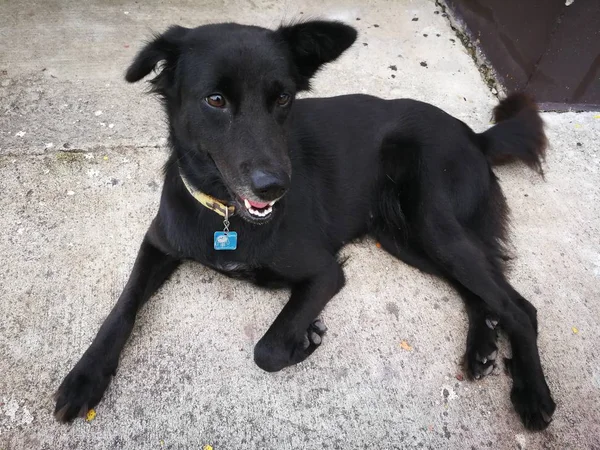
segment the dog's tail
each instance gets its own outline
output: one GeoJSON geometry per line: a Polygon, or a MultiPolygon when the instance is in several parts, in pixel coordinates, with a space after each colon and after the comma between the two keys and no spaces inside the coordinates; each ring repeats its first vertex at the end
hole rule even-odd
{"type": "Polygon", "coordinates": [[[544,159],[547,145],[547,139],[544,132],[544,125],[536,104],[531,97],[523,93],[516,93],[510,95],[499,103],[494,109],[493,114],[496,125],[479,135],[482,150],[493,166],[519,160],[523,162],[543,176],[542,163],[544,159]]]}

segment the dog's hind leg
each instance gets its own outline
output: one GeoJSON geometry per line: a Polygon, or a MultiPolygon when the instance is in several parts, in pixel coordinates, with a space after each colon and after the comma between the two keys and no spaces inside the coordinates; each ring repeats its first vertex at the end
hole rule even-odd
{"type": "Polygon", "coordinates": [[[405,263],[414,267],[428,274],[439,276],[444,276],[439,267],[421,250],[417,248],[414,244],[407,242],[407,239],[395,236],[391,232],[379,231],[373,234],[380,244],[382,248],[393,256],[399,259],[405,263]]]}
{"type": "Polygon", "coordinates": [[[157,237],[155,223],[152,224],[143,241],[127,284],[117,302],[101,327],[91,345],[63,381],[57,391],[55,397],[56,401],[55,416],[60,422],[67,422],[86,413],[100,401],[117,367],[120,354],[131,333],[138,310],[160,286],[179,264],[179,259],[168,255],[162,249],[162,245],[157,237]]]}
{"type": "MultiPolygon", "coordinates": [[[[463,298],[469,320],[466,349],[464,360],[467,375],[472,379],[478,379],[492,372],[495,365],[498,351],[496,345],[497,335],[496,327],[498,323],[496,316],[492,315],[489,310],[481,300],[459,284],[453,283],[463,298]]],[[[446,274],[442,270],[423,250],[419,250],[416,244],[409,244],[401,237],[395,236],[388,232],[378,231],[375,235],[384,250],[404,262],[421,270],[426,273],[446,278],[446,274]]]]}
{"type": "Polygon", "coordinates": [[[524,309],[522,303],[512,298],[512,292],[507,292],[505,285],[499,284],[485,252],[469,236],[455,219],[442,211],[436,211],[431,214],[431,220],[425,220],[426,226],[422,233],[424,249],[431,259],[439,265],[453,282],[459,283],[465,290],[471,292],[473,301],[478,298],[482,300],[487,308],[496,316],[509,336],[513,351],[513,358],[510,363],[513,380],[511,399],[525,426],[530,429],[545,429],[550,422],[555,406],[544,376],[538,352],[536,325],[524,309]]]}

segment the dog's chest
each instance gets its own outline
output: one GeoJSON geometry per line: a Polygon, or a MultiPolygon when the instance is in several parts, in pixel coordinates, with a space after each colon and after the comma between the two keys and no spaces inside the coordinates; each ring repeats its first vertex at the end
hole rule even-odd
{"type": "Polygon", "coordinates": [[[254,284],[265,287],[271,287],[278,288],[287,286],[287,282],[267,267],[255,266],[246,263],[235,261],[220,261],[212,261],[205,265],[231,278],[246,280],[254,284]]]}
{"type": "Polygon", "coordinates": [[[237,278],[235,275],[239,273],[246,273],[251,271],[251,267],[247,264],[241,262],[229,261],[216,261],[211,264],[212,268],[218,271],[237,278]]]}

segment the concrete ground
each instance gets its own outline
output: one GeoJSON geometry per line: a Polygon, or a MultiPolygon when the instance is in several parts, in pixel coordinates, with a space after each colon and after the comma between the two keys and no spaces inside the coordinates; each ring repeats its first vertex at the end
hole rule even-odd
{"type": "Polygon", "coordinates": [[[60,426],[52,417],[52,393],[89,344],[126,281],[145,230],[157,208],[161,184],[160,168],[165,160],[165,127],[158,101],[143,94],[144,85],[125,85],[122,73],[145,38],[173,23],[191,26],[217,21],[237,21],[274,27],[282,20],[319,15],[346,20],[360,29],[356,45],[318,76],[314,96],[362,92],[388,97],[411,97],[435,103],[479,130],[486,129],[495,99],[440,11],[431,0],[361,1],[326,0],[298,2],[211,0],[143,1],[23,1],[1,3],[0,26],[0,343],[0,449],[130,448],[259,449],[525,448],[600,449],[600,191],[600,113],[544,114],[550,143],[545,180],[522,167],[507,167],[497,170],[512,209],[514,256],[510,279],[539,308],[539,346],[548,381],[558,405],[553,424],[544,433],[526,433],[509,401],[510,379],[502,373],[476,383],[462,381],[460,361],[466,336],[466,318],[459,298],[445,283],[394,260],[369,240],[346,247],[348,284],[323,314],[330,330],[323,345],[306,363],[269,375],[252,364],[252,347],[284,304],[287,293],[262,290],[224,277],[195,264],[185,264],[142,311],[116,376],[92,421],[60,426]]]}

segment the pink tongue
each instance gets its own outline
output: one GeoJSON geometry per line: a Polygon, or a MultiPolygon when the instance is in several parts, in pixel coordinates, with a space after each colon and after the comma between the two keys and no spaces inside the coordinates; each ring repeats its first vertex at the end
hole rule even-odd
{"type": "Polygon", "coordinates": [[[259,202],[248,200],[248,201],[252,207],[260,209],[262,209],[268,206],[270,204],[266,202],[259,202]]]}

